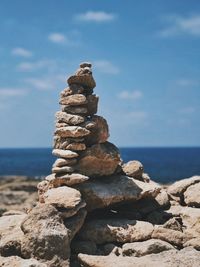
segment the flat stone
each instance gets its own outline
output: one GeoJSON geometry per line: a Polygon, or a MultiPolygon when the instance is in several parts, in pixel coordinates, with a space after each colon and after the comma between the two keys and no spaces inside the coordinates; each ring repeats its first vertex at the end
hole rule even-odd
{"type": "Polygon", "coordinates": [[[75,158],[79,156],[77,153],[70,150],[69,150],[53,149],[52,154],[55,156],[68,159],[73,158],[75,158]]]}
{"type": "Polygon", "coordinates": [[[90,131],[82,127],[78,126],[70,126],[66,127],[60,128],[55,131],[55,134],[60,136],[63,137],[75,137],[73,138],[79,137],[83,137],[91,133],[90,132],[90,131]]]}
{"type": "Polygon", "coordinates": [[[88,88],[86,87],[93,89],[96,85],[95,81],[92,76],[93,75],[84,74],[86,75],[74,75],[69,77],[67,81],[69,85],[76,84],[78,84],[83,85],[81,86],[88,88]]]}
{"type": "Polygon", "coordinates": [[[146,240],[151,238],[151,235],[153,231],[153,225],[147,222],[141,221],[122,219],[95,219],[97,220],[86,221],[78,235],[82,240],[87,240],[95,242],[97,244],[101,244],[111,242],[118,242],[122,243],[140,241],[146,240]]]}
{"type": "Polygon", "coordinates": [[[53,187],[58,187],[64,185],[70,186],[82,183],[88,180],[89,178],[90,177],[77,173],[71,173],[73,174],[58,175],[52,174],[46,177],[47,181],[49,181],[50,185],[53,187]]]}
{"type": "Polygon", "coordinates": [[[18,256],[2,257],[0,255],[0,266],[5,267],[49,267],[44,263],[42,263],[40,262],[35,259],[24,259],[18,256]]]}
{"type": "Polygon", "coordinates": [[[112,144],[108,142],[106,142],[102,144],[97,144],[87,148],[86,150],[81,153],[79,161],[77,165],[77,170],[79,170],[79,172],[89,176],[97,176],[110,175],[114,173],[117,168],[117,167],[121,162],[119,151],[117,147],[112,144]]]}
{"type": "Polygon", "coordinates": [[[59,158],[54,162],[53,167],[53,168],[56,167],[71,166],[75,165],[77,162],[77,160],[73,158],[74,159],[67,159],[59,158]]]}
{"type": "Polygon", "coordinates": [[[142,173],[143,175],[144,168],[141,162],[134,160],[135,161],[130,161],[124,164],[123,164],[122,168],[125,174],[131,177],[133,177],[140,180],[142,179],[142,173]]]}
{"type": "Polygon", "coordinates": [[[198,183],[197,183],[188,187],[184,193],[184,201],[188,206],[192,206],[195,207],[200,208],[200,182],[198,183]]]}
{"type": "Polygon", "coordinates": [[[66,105],[75,106],[83,105],[87,103],[86,97],[82,94],[73,94],[75,95],[71,95],[66,97],[61,97],[61,99],[59,103],[62,105],[66,105]]]}
{"type": "Polygon", "coordinates": [[[55,125],[56,128],[61,128],[65,127],[70,126],[69,124],[62,122],[57,122],[55,125]]]}
{"type": "Polygon", "coordinates": [[[75,169],[71,166],[64,166],[62,167],[53,167],[52,169],[52,173],[56,173],[60,174],[67,173],[72,173],[74,170],[75,169]]]}
{"type": "Polygon", "coordinates": [[[86,119],[82,116],[78,115],[74,115],[66,113],[67,112],[58,111],[57,113],[56,111],[55,117],[56,115],[56,120],[59,122],[63,122],[68,124],[71,125],[77,125],[84,122],[85,120],[86,119]]]}
{"type": "Polygon", "coordinates": [[[62,107],[62,111],[73,114],[82,114],[86,116],[87,116],[88,111],[86,106],[71,106],[63,105],[62,107]]]}
{"type": "Polygon", "coordinates": [[[86,149],[86,145],[83,143],[72,143],[68,145],[67,145],[66,149],[72,150],[75,151],[82,151],[86,149]]]}
{"type": "Polygon", "coordinates": [[[62,92],[61,90],[60,96],[63,97],[70,96],[68,95],[80,94],[84,93],[85,90],[84,89],[81,85],[75,84],[73,84],[63,90],[62,92]]]}
{"type": "Polygon", "coordinates": [[[131,177],[120,175],[114,175],[116,176],[102,178],[97,180],[92,180],[82,184],[75,186],[81,192],[82,196],[86,202],[88,210],[93,210],[99,208],[103,208],[119,203],[123,203],[129,201],[135,202],[139,200],[139,199],[151,197],[156,197],[161,189],[159,185],[153,182],[147,183],[142,182],[135,179],[131,177]]]}
{"type": "Polygon", "coordinates": [[[140,242],[128,243],[124,244],[122,247],[122,252],[123,256],[130,256],[139,257],[150,254],[155,253],[153,254],[159,253],[163,251],[166,251],[171,249],[175,249],[172,245],[165,241],[164,241],[157,239],[148,239],[150,240],[140,242]]]}
{"type": "Polygon", "coordinates": [[[185,247],[191,247],[191,246],[195,248],[195,249],[200,251],[200,237],[196,237],[198,238],[194,238],[189,240],[182,245],[185,247]]]}
{"type": "Polygon", "coordinates": [[[87,98],[87,111],[86,115],[89,116],[91,116],[97,113],[98,105],[99,97],[93,94],[92,95],[88,95],[87,98]]]}
{"type": "Polygon", "coordinates": [[[67,149],[67,146],[72,143],[77,143],[84,142],[84,138],[73,138],[65,137],[61,137],[57,135],[55,136],[54,137],[54,148],[57,149],[65,149],[63,150],[67,149]]]}
{"type": "Polygon", "coordinates": [[[87,67],[91,68],[92,66],[93,65],[89,62],[83,62],[79,64],[80,68],[84,68],[87,67]]]}

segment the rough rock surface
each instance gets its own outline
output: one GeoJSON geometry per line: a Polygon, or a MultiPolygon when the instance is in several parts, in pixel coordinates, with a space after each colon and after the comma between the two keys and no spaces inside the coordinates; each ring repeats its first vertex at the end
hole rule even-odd
{"type": "Polygon", "coordinates": [[[91,210],[99,208],[103,208],[117,203],[129,201],[135,201],[140,199],[144,197],[155,197],[159,193],[160,189],[159,185],[153,182],[147,183],[142,182],[130,177],[122,175],[117,175],[115,176],[102,178],[98,180],[94,180],[88,181],[82,184],[77,185],[76,187],[81,193],[83,197],[87,204],[87,210],[91,210]]]}
{"type": "Polygon", "coordinates": [[[90,131],[82,127],[78,126],[66,126],[68,127],[64,127],[58,128],[55,132],[55,134],[62,137],[72,137],[74,138],[79,137],[83,137],[89,134],[90,132],[90,131]]]}
{"type": "Polygon", "coordinates": [[[61,97],[60,104],[63,105],[69,105],[73,106],[86,104],[87,102],[86,97],[82,94],[76,94],[68,96],[64,97],[61,97]]]}
{"type": "Polygon", "coordinates": [[[147,222],[141,221],[122,219],[99,219],[93,220],[85,223],[78,235],[83,240],[87,240],[95,242],[97,244],[101,244],[111,242],[118,242],[123,243],[146,240],[151,238],[151,235],[153,231],[153,225],[147,222]]]}
{"type": "Polygon", "coordinates": [[[63,122],[68,124],[71,125],[77,125],[82,123],[86,120],[85,119],[83,116],[70,114],[66,113],[67,112],[57,111],[55,117],[56,115],[56,120],[59,122],[63,122]]]}
{"type": "Polygon", "coordinates": [[[78,154],[77,153],[70,150],[64,150],[58,149],[54,149],[52,152],[53,155],[59,157],[69,159],[78,157],[78,154]]]}
{"type": "Polygon", "coordinates": [[[90,177],[77,173],[71,173],[73,174],[68,174],[58,175],[52,174],[46,177],[45,179],[49,182],[50,186],[54,187],[58,187],[63,185],[70,186],[82,183],[88,180],[89,178],[90,177]]]}
{"type": "Polygon", "coordinates": [[[134,160],[135,161],[130,161],[125,164],[123,164],[122,168],[125,174],[129,176],[134,177],[136,179],[142,180],[140,179],[142,179],[142,175],[144,170],[144,168],[141,162],[134,160]]]}
{"type": "Polygon", "coordinates": [[[200,181],[199,183],[189,186],[184,193],[184,202],[189,206],[197,207],[200,208],[200,181]]]}
{"type": "Polygon", "coordinates": [[[83,151],[80,157],[79,161],[77,165],[77,170],[78,168],[79,172],[88,176],[97,176],[110,175],[114,173],[118,165],[121,161],[119,151],[114,145],[108,142],[101,144],[97,144],[90,147],[83,151]]]}
{"type": "Polygon", "coordinates": [[[1,257],[0,255],[0,266],[5,267],[48,267],[45,263],[41,263],[35,259],[23,259],[17,256],[5,257],[1,257]]]}

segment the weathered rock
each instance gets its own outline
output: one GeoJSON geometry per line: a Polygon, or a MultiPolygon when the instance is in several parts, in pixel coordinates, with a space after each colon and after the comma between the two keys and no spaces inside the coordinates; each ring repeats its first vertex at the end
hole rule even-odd
{"type": "Polygon", "coordinates": [[[86,106],[71,106],[63,105],[62,107],[62,111],[67,112],[73,114],[77,114],[75,115],[80,114],[84,114],[86,116],[88,111],[86,106]]]}
{"type": "Polygon", "coordinates": [[[17,256],[5,257],[1,257],[0,255],[0,266],[5,267],[48,267],[45,263],[41,263],[35,259],[24,259],[17,256]]]}
{"type": "Polygon", "coordinates": [[[95,81],[92,76],[93,75],[84,74],[82,75],[74,75],[69,77],[67,81],[70,86],[73,84],[79,84],[84,87],[93,89],[96,85],[95,81]]]}
{"type": "Polygon", "coordinates": [[[169,197],[165,189],[161,189],[160,193],[157,195],[155,199],[157,203],[158,203],[160,207],[164,208],[168,208],[170,206],[170,202],[169,197]]]}
{"type": "Polygon", "coordinates": [[[175,196],[179,196],[180,197],[188,187],[196,183],[199,183],[200,181],[200,176],[192,176],[194,177],[184,179],[176,182],[169,186],[167,192],[168,190],[168,193],[175,196]]]}
{"type": "Polygon", "coordinates": [[[135,177],[133,178],[137,179],[141,180],[142,179],[142,175],[144,170],[144,168],[141,162],[134,160],[135,161],[130,161],[125,164],[123,164],[122,168],[125,174],[131,177],[135,177]]]}
{"type": "Polygon", "coordinates": [[[22,253],[23,258],[35,258],[42,262],[46,263],[48,267],[65,267],[69,266],[70,249],[70,245],[69,234],[68,230],[63,223],[63,221],[56,208],[50,205],[41,204],[32,209],[31,211],[25,219],[21,226],[24,236],[21,247],[22,253]]]}
{"type": "Polygon", "coordinates": [[[68,96],[64,97],[61,97],[59,104],[60,103],[62,105],[68,105],[73,106],[82,105],[87,103],[86,97],[82,94],[75,94],[73,95],[68,96]]]}
{"type": "Polygon", "coordinates": [[[75,151],[82,151],[86,149],[86,145],[83,143],[72,143],[68,145],[67,144],[66,149],[67,149],[75,151]]]}
{"type": "Polygon", "coordinates": [[[200,263],[200,252],[190,247],[183,249],[179,251],[173,249],[156,254],[152,254],[140,257],[126,257],[118,256],[111,254],[108,256],[96,256],[84,254],[80,254],[78,255],[81,266],[86,267],[124,267],[181,267],[199,267],[200,263]]]}
{"type": "Polygon", "coordinates": [[[179,231],[174,230],[162,227],[163,226],[155,226],[154,230],[152,234],[152,238],[159,239],[160,239],[167,242],[172,244],[173,245],[180,247],[182,247],[183,243],[187,240],[185,234],[179,231]]]}
{"type": "Polygon", "coordinates": [[[58,111],[57,113],[56,111],[55,117],[56,115],[56,120],[59,122],[63,122],[68,124],[71,125],[77,125],[82,123],[86,120],[85,119],[83,116],[77,115],[74,114],[74,115],[66,113],[67,112],[58,111]]]}
{"type": "Polygon", "coordinates": [[[99,97],[95,95],[88,95],[87,98],[87,111],[86,115],[89,116],[91,116],[97,113],[98,105],[99,97]]]}
{"type": "Polygon", "coordinates": [[[22,222],[25,218],[27,214],[22,214],[24,215],[12,215],[4,216],[0,217],[0,254],[7,257],[13,255],[21,255],[21,243],[24,236],[23,232],[21,230],[20,226],[22,222]]]}
{"type": "Polygon", "coordinates": [[[44,193],[49,189],[50,185],[49,181],[47,180],[43,180],[45,181],[40,181],[42,182],[38,183],[37,187],[38,189],[39,201],[40,203],[44,203],[44,193]]]}
{"type": "Polygon", "coordinates": [[[109,137],[109,131],[107,122],[104,118],[100,116],[94,115],[91,120],[92,123],[94,123],[94,128],[93,126],[90,130],[90,133],[87,137],[86,135],[85,141],[87,144],[88,145],[92,145],[100,143],[103,143],[107,141],[109,137]]]}
{"type": "Polygon", "coordinates": [[[122,246],[122,250],[123,256],[130,256],[139,257],[150,254],[154,253],[160,253],[160,252],[172,249],[174,249],[174,247],[170,244],[164,241],[156,239],[152,239],[145,241],[141,242],[127,243],[122,246]]]}
{"type": "Polygon", "coordinates": [[[70,150],[69,150],[53,149],[52,153],[53,155],[58,157],[65,158],[69,159],[78,157],[78,154],[77,153],[70,150]]]}
{"type": "Polygon", "coordinates": [[[199,208],[200,208],[200,181],[199,183],[189,186],[184,193],[184,202],[189,206],[193,206],[199,208]]]}
{"type": "Polygon", "coordinates": [[[75,240],[76,241],[72,241],[71,246],[72,251],[77,254],[80,253],[88,254],[91,255],[95,255],[97,250],[97,248],[96,243],[91,241],[87,241],[75,240]]]}
{"type": "Polygon", "coordinates": [[[116,176],[101,178],[101,180],[88,181],[88,182],[75,186],[81,193],[83,197],[87,204],[87,210],[91,210],[99,208],[103,208],[119,203],[123,203],[127,201],[136,201],[145,197],[155,197],[159,193],[160,189],[159,185],[153,182],[147,183],[142,182],[130,177],[121,175],[116,175],[116,176]]]}
{"type": "Polygon", "coordinates": [[[199,238],[195,238],[191,239],[186,242],[185,242],[183,246],[186,247],[191,246],[195,248],[196,250],[200,250],[200,236],[199,238]]]}
{"type": "Polygon", "coordinates": [[[63,90],[62,92],[61,90],[60,96],[63,97],[64,97],[75,94],[80,94],[84,93],[85,90],[84,89],[81,85],[75,84],[73,84],[63,90]]]}
{"type": "Polygon", "coordinates": [[[72,173],[74,170],[75,169],[71,166],[65,166],[61,167],[53,167],[52,169],[52,173],[62,174],[65,173],[72,173]]]}
{"type": "Polygon", "coordinates": [[[79,161],[77,165],[77,170],[79,170],[79,172],[89,176],[97,176],[110,175],[114,173],[118,165],[121,161],[119,151],[114,145],[108,142],[106,142],[106,143],[94,145],[88,148],[83,152],[81,153],[79,161]]]}
{"type": "Polygon", "coordinates": [[[90,177],[77,173],[71,173],[73,174],[68,174],[58,175],[52,174],[46,177],[45,179],[49,182],[50,186],[51,187],[55,187],[64,186],[62,185],[70,186],[82,183],[88,180],[89,178],[90,177]]]}
{"type": "Polygon", "coordinates": [[[63,137],[75,137],[73,138],[79,137],[83,137],[91,133],[90,132],[90,131],[82,127],[78,126],[68,126],[66,127],[61,128],[57,129],[56,128],[55,134],[60,136],[63,137]]]}
{"type": "Polygon", "coordinates": [[[48,190],[44,195],[44,199],[46,204],[50,204],[58,208],[73,209],[81,202],[81,195],[79,191],[75,189],[65,186],[61,186],[63,187],[53,188],[48,190]]]}
{"type": "Polygon", "coordinates": [[[182,221],[181,217],[174,217],[172,218],[171,218],[165,223],[163,225],[164,228],[172,229],[173,230],[183,232],[182,225],[182,221]]]}
{"type": "Polygon", "coordinates": [[[95,242],[97,244],[101,244],[109,242],[118,242],[122,243],[147,240],[151,238],[151,235],[153,231],[153,225],[147,222],[141,221],[122,219],[95,219],[97,220],[92,220],[85,223],[82,228],[78,235],[82,240],[87,240],[95,242]]]}
{"type": "Polygon", "coordinates": [[[69,144],[73,143],[77,143],[84,142],[84,138],[73,138],[65,137],[61,137],[57,135],[55,136],[54,137],[54,148],[57,149],[62,149],[66,150],[69,145],[69,144]]]}
{"type": "Polygon", "coordinates": [[[70,125],[64,122],[57,122],[55,125],[56,128],[61,128],[65,127],[70,126],[70,125]]]}
{"type": "Polygon", "coordinates": [[[59,158],[54,162],[53,167],[57,167],[70,166],[74,165],[78,162],[77,161],[76,159],[67,159],[59,158]]]}

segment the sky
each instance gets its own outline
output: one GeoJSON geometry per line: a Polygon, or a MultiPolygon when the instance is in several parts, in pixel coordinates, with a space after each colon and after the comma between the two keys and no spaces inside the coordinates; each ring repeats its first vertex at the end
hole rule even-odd
{"type": "Polygon", "coordinates": [[[54,127],[54,113],[60,108],[58,102],[60,93],[67,85],[66,80],[68,76],[73,74],[78,67],[80,62],[88,61],[93,63],[93,75],[97,84],[95,92],[100,98],[99,102],[98,115],[104,116],[108,120],[110,131],[110,141],[121,147],[130,146],[134,147],[159,146],[200,146],[200,1],[194,0],[152,0],[125,0],[76,0],[72,1],[64,0],[0,0],[0,148],[19,147],[52,147],[54,127]]]}

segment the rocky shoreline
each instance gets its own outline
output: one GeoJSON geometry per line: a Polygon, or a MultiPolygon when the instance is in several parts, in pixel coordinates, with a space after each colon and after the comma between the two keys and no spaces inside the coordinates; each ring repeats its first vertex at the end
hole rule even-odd
{"type": "Polygon", "coordinates": [[[52,152],[54,156],[58,157],[52,167],[52,173],[38,181],[24,177],[9,177],[0,180],[0,266],[53,267],[117,267],[135,267],[196,267],[200,265],[200,176],[195,176],[178,181],[170,185],[161,185],[153,181],[145,171],[142,163],[136,160],[125,163],[121,158],[118,148],[108,141],[109,133],[109,128],[105,118],[96,115],[99,97],[92,93],[96,84],[93,78],[90,63],[82,63],[76,73],[67,80],[69,86],[62,91],[60,99],[61,111],[56,112],[56,127],[54,135],[54,148],[52,152]]]}

